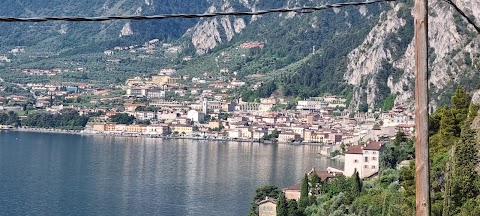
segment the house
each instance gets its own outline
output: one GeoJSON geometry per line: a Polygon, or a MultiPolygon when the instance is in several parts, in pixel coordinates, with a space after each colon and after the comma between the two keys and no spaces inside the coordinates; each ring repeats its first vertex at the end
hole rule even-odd
{"type": "Polygon", "coordinates": [[[193,127],[190,125],[179,124],[177,125],[173,125],[171,126],[171,130],[172,132],[176,132],[180,134],[192,134],[193,130],[193,127]]]}
{"type": "Polygon", "coordinates": [[[130,133],[145,133],[147,130],[147,126],[145,125],[139,125],[134,124],[130,125],[127,125],[125,129],[125,132],[130,133]]]}
{"type": "Polygon", "coordinates": [[[124,105],[126,113],[127,112],[131,112],[131,113],[135,112],[135,110],[139,107],[145,107],[145,104],[137,104],[125,103],[124,105]]]}
{"type": "Polygon", "coordinates": [[[164,125],[148,125],[146,129],[146,134],[162,135],[166,135],[170,133],[170,128],[168,126],[164,125]]]}
{"type": "Polygon", "coordinates": [[[47,107],[51,105],[49,101],[47,100],[38,100],[35,105],[37,107],[35,108],[40,108],[47,107]]]}
{"type": "Polygon", "coordinates": [[[228,137],[233,139],[237,139],[242,137],[242,132],[239,130],[229,130],[228,133],[228,137]]]}
{"type": "Polygon", "coordinates": [[[205,114],[197,111],[195,110],[189,110],[187,114],[187,118],[191,119],[194,122],[203,122],[205,117],[205,114]]]}
{"type": "MultiPolygon", "coordinates": [[[[312,170],[307,173],[308,178],[310,179],[313,175],[315,172],[319,178],[320,178],[322,182],[329,182],[333,179],[339,176],[343,175],[343,173],[342,172],[338,172],[332,171],[329,169],[326,171],[316,171],[313,167],[312,170]]],[[[292,199],[299,201],[301,193],[301,184],[299,183],[294,185],[293,185],[283,189],[283,191],[287,200],[292,199]]]]}
{"type": "Polygon", "coordinates": [[[286,143],[298,141],[301,141],[301,137],[300,134],[295,133],[291,132],[287,132],[283,133],[283,132],[279,134],[278,142],[282,143],[286,143]]]}
{"type": "Polygon", "coordinates": [[[301,197],[300,196],[301,184],[297,184],[293,185],[283,189],[284,195],[285,193],[285,198],[288,200],[292,199],[297,200],[301,197]]]}
{"type": "Polygon", "coordinates": [[[344,176],[352,176],[356,170],[361,178],[367,178],[372,176],[378,174],[379,169],[381,152],[383,151],[385,142],[372,142],[363,145],[351,146],[347,147],[345,153],[345,157],[344,176]]]}
{"type": "Polygon", "coordinates": [[[137,120],[145,121],[148,120],[153,120],[157,119],[157,112],[147,111],[138,111],[140,112],[135,112],[135,116],[137,120]]]}
{"type": "Polygon", "coordinates": [[[259,216],[274,216],[278,215],[276,213],[277,200],[275,199],[269,198],[268,195],[265,199],[257,203],[259,208],[259,216]]]}
{"type": "Polygon", "coordinates": [[[212,129],[221,128],[223,126],[222,122],[218,121],[210,121],[209,124],[209,128],[212,129]]]}
{"type": "Polygon", "coordinates": [[[254,130],[252,134],[252,138],[256,140],[260,140],[261,139],[266,135],[267,135],[267,132],[262,130],[254,130]]]}

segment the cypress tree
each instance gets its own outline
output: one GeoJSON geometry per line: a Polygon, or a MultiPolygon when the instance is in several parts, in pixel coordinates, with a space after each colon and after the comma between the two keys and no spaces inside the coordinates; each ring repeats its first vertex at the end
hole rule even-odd
{"type": "Polygon", "coordinates": [[[311,177],[310,182],[310,191],[312,195],[319,195],[321,191],[321,180],[316,171],[314,171],[311,177]]]}
{"type": "Polygon", "coordinates": [[[306,173],[302,181],[300,194],[299,205],[300,209],[302,209],[306,208],[309,204],[309,193],[308,176],[306,173]]]}
{"type": "Polygon", "coordinates": [[[452,202],[453,208],[460,208],[468,199],[475,198],[480,194],[480,190],[476,187],[476,183],[478,180],[478,175],[475,169],[479,161],[478,156],[478,152],[476,148],[475,133],[472,129],[468,128],[470,126],[465,126],[462,135],[461,140],[457,144],[455,149],[454,160],[454,167],[452,179],[452,202]]]}
{"type": "Polygon", "coordinates": [[[287,202],[286,200],[283,192],[280,192],[279,196],[278,197],[276,210],[277,214],[277,216],[287,216],[288,214],[288,209],[287,202]]]}
{"type": "Polygon", "coordinates": [[[355,169],[353,176],[349,179],[350,185],[350,187],[346,193],[345,204],[351,204],[354,200],[355,198],[359,197],[362,189],[362,184],[361,180],[359,176],[359,174],[355,169]]]}
{"type": "Polygon", "coordinates": [[[296,201],[294,200],[288,200],[287,202],[288,210],[288,214],[286,215],[291,216],[300,216],[302,215],[302,211],[298,208],[298,205],[296,201]]]}
{"type": "Polygon", "coordinates": [[[458,125],[462,125],[463,123],[467,118],[468,113],[469,111],[470,101],[471,101],[470,97],[464,89],[460,87],[459,86],[456,90],[455,94],[453,95],[451,99],[452,105],[452,111],[453,111],[455,116],[454,116],[456,120],[458,125]]]}

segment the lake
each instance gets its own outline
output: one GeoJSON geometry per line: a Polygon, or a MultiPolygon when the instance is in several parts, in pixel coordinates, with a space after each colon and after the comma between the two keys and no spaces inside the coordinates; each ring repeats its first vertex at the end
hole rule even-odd
{"type": "Polygon", "coordinates": [[[0,131],[0,215],[247,215],[256,188],[273,183],[281,188],[300,182],[303,175],[313,167],[324,170],[328,165],[344,166],[319,155],[321,148],[317,146],[302,146],[229,142],[155,139],[34,133],[10,132],[0,131]]]}

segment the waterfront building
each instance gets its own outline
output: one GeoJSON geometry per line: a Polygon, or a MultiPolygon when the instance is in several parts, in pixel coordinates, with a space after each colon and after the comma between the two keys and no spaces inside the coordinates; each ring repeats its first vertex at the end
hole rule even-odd
{"type": "Polygon", "coordinates": [[[171,131],[174,132],[178,132],[180,134],[192,134],[193,132],[193,127],[190,125],[180,124],[176,124],[178,125],[172,125],[171,127],[171,131]]]}
{"type": "Polygon", "coordinates": [[[296,133],[290,132],[283,132],[279,134],[278,142],[283,143],[287,143],[292,142],[301,141],[301,135],[296,133]]]}
{"type": "Polygon", "coordinates": [[[205,118],[205,114],[197,111],[198,110],[189,110],[187,114],[187,118],[194,122],[202,122],[206,119],[203,118],[205,118]]]}

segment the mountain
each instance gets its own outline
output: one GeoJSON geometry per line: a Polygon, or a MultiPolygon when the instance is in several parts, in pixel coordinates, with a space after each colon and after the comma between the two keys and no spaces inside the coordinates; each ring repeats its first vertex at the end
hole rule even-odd
{"type": "MultiPolygon", "coordinates": [[[[257,90],[245,90],[246,99],[276,95],[304,98],[328,93],[345,95],[352,98],[352,109],[368,106],[382,107],[385,101],[394,99],[399,104],[412,104],[414,80],[413,71],[413,22],[411,1],[401,0],[394,2],[358,7],[348,7],[309,13],[295,13],[273,14],[249,17],[222,17],[199,19],[179,19],[156,21],[122,21],[95,23],[76,23],[60,22],[38,23],[1,23],[0,27],[6,31],[0,31],[0,51],[6,52],[15,47],[24,46],[31,51],[41,51],[59,53],[58,55],[48,55],[48,59],[30,59],[17,57],[12,64],[0,65],[0,74],[7,73],[13,67],[56,67],[60,61],[79,65],[79,59],[91,62],[86,77],[92,81],[103,81],[114,82],[121,81],[129,76],[153,73],[152,68],[174,67],[181,73],[196,76],[207,72],[213,75],[228,72],[239,79],[243,79],[252,84],[263,81],[264,87],[257,90]],[[118,46],[139,45],[155,38],[168,45],[164,51],[159,47],[149,60],[139,59],[140,54],[123,55],[122,64],[116,66],[104,65],[103,51],[118,46]],[[98,73],[114,68],[109,80],[98,73]],[[261,46],[244,50],[241,45],[256,44],[261,46]],[[182,61],[184,56],[193,56],[192,61],[182,61]],[[251,78],[251,74],[261,74],[263,78],[251,78]],[[165,50],[173,46],[173,55],[165,50]]],[[[42,0],[25,1],[17,0],[7,0],[0,3],[0,11],[3,16],[57,16],[147,15],[173,13],[199,13],[219,11],[254,11],[262,9],[301,6],[315,6],[328,3],[347,1],[301,0],[270,1],[264,0],[199,0],[187,1],[173,0],[169,1],[149,0],[142,1],[124,0],[120,1],[100,0],[91,1],[55,0],[50,1],[42,0]]],[[[480,39],[477,33],[443,0],[430,1],[430,85],[432,105],[436,106],[447,103],[457,84],[462,84],[469,90],[475,89],[480,82],[479,74],[480,39]]],[[[480,20],[480,0],[465,0],[456,2],[470,16],[480,20]]],[[[58,78],[68,80],[82,80],[74,75],[65,76],[58,78]]]]}

